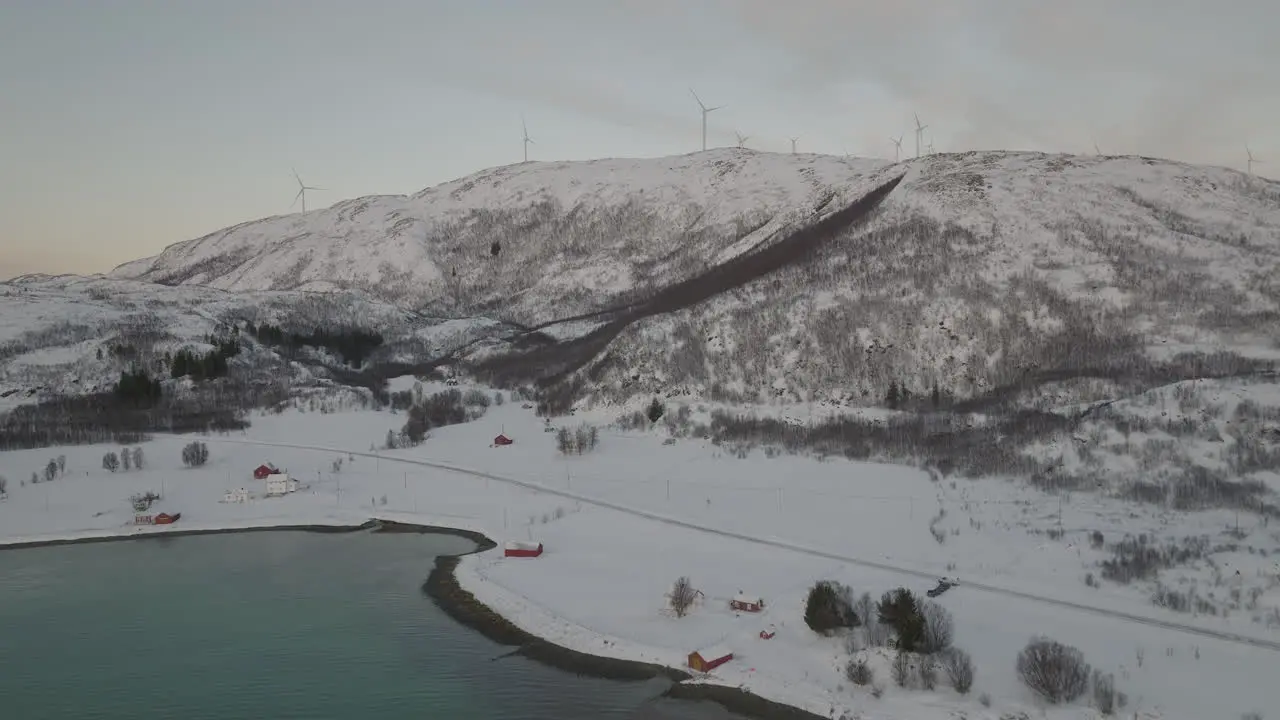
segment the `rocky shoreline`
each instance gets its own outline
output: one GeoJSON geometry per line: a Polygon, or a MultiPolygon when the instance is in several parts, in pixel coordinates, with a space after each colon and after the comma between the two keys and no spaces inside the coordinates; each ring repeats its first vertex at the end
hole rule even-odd
{"type": "MultiPolygon", "coordinates": [[[[694,677],[688,672],[656,664],[596,656],[551,643],[523,630],[480,601],[458,583],[455,571],[462,556],[439,556],[423,587],[423,591],[450,617],[499,644],[518,648],[512,652],[564,671],[612,680],[638,681],[661,677],[672,682],[663,696],[680,700],[713,702],[734,713],[762,720],[830,720],[819,715],[791,706],[765,699],[739,688],[686,682],[694,677]]],[[[485,537],[473,553],[492,549],[497,544],[485,537]]]]}

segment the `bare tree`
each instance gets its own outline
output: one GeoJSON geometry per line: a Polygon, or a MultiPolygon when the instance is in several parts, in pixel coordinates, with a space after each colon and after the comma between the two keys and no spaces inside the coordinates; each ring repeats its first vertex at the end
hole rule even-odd
{"type": "Polygon", "coordinates": [[[669,600],[670,607],[675,613],[677,617],[683,617],[688,614],[694,603],[698,591],[693,587],[688,576],[681,576],[674,584],[670,593],[669,600]]]}
{"type": "Polygon", "coordinates": [[[907,687],[912,679],[913,669],[911,653],[903,650],[899,650],[896,655],[891,666],[891,672],[894,682],[900,687],[907,687]]]}
{"type": "Polygon", "coordinates": [[[7,484],[8,482],[6,477],[0,474],[0,495],[6,494],[7,490],[7,484]]]}
{"type": "Polygon", "coordinates": [[[133,448],[132,452],[134,469],[141,470],[144,466],[144,455],[142,447],[138,445],[138,447],[133,448]]]}
{"type": "Polygon", "coordinates": [[[107,470],[112,472],[116,472],[120,464],[119,459],[115,452],[108,452],[103,456],[102,467],[107,470]]]}
{"type": "Polygon", "coordinates": [[[967,694],[971,689],[975,674],[974,664],[968,653],[958,648],[952,647],[942,653],[941,658],[943,668],[956,691],[961,694],[967,694]]]}
{"type": "Polygon", "coordinates": [[[920,660],[919,675],[922,687],[926,690],[935,690],[937,682],[937,667],[933,658],[928,656],[920,656],[920,660]]]}
{"type": "Polygon", "coordinates": [[[1114,677],[1110,672],[1105,674],[1100,671],[1095,671],[1093,675],[1092,689],[1095,707],[1103,716],[1109,716],[1113,714],[1116,708],[1116,693],[1114,677]]]}
{"type": "Polygon", "coordinates": [[[46,482],[51,481],[57,477],[58,473],[56,460],[51,459],[44,469],[44,479],[46,482]]]}
{"type": "Polygon", "coordinates": [[[939,653],[950,647],[954,637],[954,624],[951,614],[940,604],[930,601],[926,601],[921,604],[920,609],[925,621],[924,634],[920,650],[925,653],[939,653]]]}
{"type": "Polygon", "coordinates": [[[126,447],[121,449],[120,453],[119,453],[123,470],[127,472],[132,469],[132,455],[129,448],[126,447]]]}
{"type": "Polygon", "coordinates": [[[557,431],[556,436],[557,448],[560,453],[567,455],[572,454],[575,450],[574,441],[574,437],[570,430],[566,427],[560,427],[557,431]]]}
{"type": "Polygon", "coordinates": [[[1018,674],[1027,686],[1051,703],[1069,702],[1079,697],[1088,689],[1091,668],[1084,660],[1082,653],[1076,648],[1064,645],[1045,637],[1040,637],[1032,640],[1017,657],[1016,667],[1018,674]]]}
{"type": "Polygon", "coordinates": [[[57,467],[59,475],[65,474],[66,459],[65,455],[59,454],[56,459],[57,467]]]}

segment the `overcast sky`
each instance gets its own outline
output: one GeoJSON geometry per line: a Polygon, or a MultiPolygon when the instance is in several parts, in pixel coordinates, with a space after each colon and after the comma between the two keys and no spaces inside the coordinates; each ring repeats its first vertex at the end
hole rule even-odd
{"type": "Polygon", "coordinates": [[[738,130],[758,149],[790,151],[789,136],[799,135],[800,151],[894,157],[889,137],[905,133],[904,149],[912,150],[911,113],[918,112],[937,151],[992,148],[1143,154],[1244,168],[1246,142],[1263,161],[1280,165],[1280,82],[1266,72],[1280,66],[1280,2],[1273,0],[361,0],[0,0],[0,278],[27,272],[96,272],[231,224],[288,211],[297,189],[290,168],[326,192],[307,193],[310,208],[361,195],[412,192],[477,170],[521,160],[521,114],[534,141],[531,160],[678,154],[699,149],[699,117],[690,85],[710,104],[727,106],[711,115],[710,144],[731,145],[738,130]]]}

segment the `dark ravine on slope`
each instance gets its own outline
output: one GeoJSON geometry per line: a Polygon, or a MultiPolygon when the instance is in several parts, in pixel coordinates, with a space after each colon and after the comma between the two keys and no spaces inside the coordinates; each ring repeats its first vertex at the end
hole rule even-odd
{"type": "Polygon", "coordinates": [[[874,189],[853,203],[793,232],[787,237],[763,248],[739,255],[701,274],[662,288],[644,300],[593,314],[601,318],[614,316],[602,326],[584,336],[561,342],[550,340],[545,334],[537,333],[529,337],[543,339],[544,344],[523,352],[519,350],[477,363],[473,369],[477,375],[502,386],[532,381],[550,385],[583,367],[601,352],[629,325],[649,317],[677,312],[759,279],[807,257],[827,241],[856,224],[864,221],[899,184],[904,176],[900,175],[874,189]]]}

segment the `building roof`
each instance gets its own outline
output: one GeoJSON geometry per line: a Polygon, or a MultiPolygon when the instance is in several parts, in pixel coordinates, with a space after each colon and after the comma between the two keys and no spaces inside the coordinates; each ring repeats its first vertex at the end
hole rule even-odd
{"type": "Polygon", "coordinates": [[[717,645],[695,651],[706,661],[711,661],[731,655],[734,653],[725,646],[717,645]]]}
{"type": "Polygon", "coordinates": [[[733,598],[736,602],[742,603],[759,604],[762,598],[757,597],[752,597],[741,593],[733,598]]]}
{"type": "Polygon", "coordinates": [[[531,541],[508,541],[504,544],[506,549],[523,550],[536,550],[540,547],[540,543],[531,541]]]}

